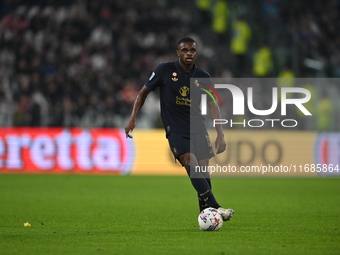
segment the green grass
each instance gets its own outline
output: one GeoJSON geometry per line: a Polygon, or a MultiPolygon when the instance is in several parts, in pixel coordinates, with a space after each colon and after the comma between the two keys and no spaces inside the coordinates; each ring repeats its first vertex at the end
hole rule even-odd
{"type": "Polygon", "coordinates": [[[221,230],[214,232],[204,232],[199,230],[197,225],[198,209],[196,194],[187,177],[126,176],[56,175],[0,175],[0,254],[64,254],[220,254],[340,254],[340,179],[331,178],[287,179],[234,178],[230,179],[213,179],[213,190],[220,204],[233,208],[236,212],[232,220],[224,224],[221,230]],[[27,220],[32,227],[23,227],[27,220]]]}

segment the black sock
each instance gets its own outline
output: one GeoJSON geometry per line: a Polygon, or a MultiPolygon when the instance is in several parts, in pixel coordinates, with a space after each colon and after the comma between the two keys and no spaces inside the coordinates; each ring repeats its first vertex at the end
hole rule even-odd
{"type": "MultiPolygon", "coordinates": [[[[198,197],[199,205],[199,209],[200,211],[204,210],[204,209],[209,207],[209,205],[205,202],[204,201],[202,198],[200,198],[199,194],[198,197]]],[[[210,188],[211,191],[211,182],[210,178],[205,178],[210,188]]],[[[212,207],[214,208],[218,208],[219,206],[218,204],[214,206],[212,207]],[[217,205],[218,207],[216,207],[217,205]]]]}
{"type": "MultiPolygon", "coordinates": [[[[198,194],[199,200],[199,204],[200,210],[209,207],[218,208],[219,206],[211,190],[211,183],[210,178],[208,179],[204,178],[204,176],[200,173],[195,172],[191,172],[195,174],[192,174],[188,173],[190,179],[193,186],[196,190],[198,194]]],[[[190,170],[193,171],[195,170],[190,170]]]]}
{"type": "Polygon", "coordinates": [[[204,202],[202,198],[201,199],[199,195],[198,197],[199,204],[199,208],[200,212],[205,209],[209,207],[209,205],[205,202],[204,202]]]}

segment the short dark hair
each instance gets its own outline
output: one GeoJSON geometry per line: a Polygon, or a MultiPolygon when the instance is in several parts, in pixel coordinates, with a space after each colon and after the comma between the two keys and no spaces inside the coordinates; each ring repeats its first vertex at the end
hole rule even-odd
{"type": "Polygon", "coordinates": [[[197,43],[194,39],[189,37],[185,37],[185,38],[180,39],[177,44],[177,50],[179,46],[179,45],[184,42],[184,43],[189,42],[196,43],[197,46],[197,43]]]}

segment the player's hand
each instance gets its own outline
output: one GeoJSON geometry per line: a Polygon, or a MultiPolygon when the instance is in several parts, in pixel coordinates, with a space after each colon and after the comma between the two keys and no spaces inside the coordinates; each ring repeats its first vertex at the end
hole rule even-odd
{"type": "Polygon", "coordinates": [[[224,152],[226,149],[226,143],[223,136],[217,136],[216,140],[215,141],[215,146],[216,154],[218,154],[224,152]]]}
{"type": "Polygon", "coordinates": [[[135,129],[136,124],[134,120],[130,120],[126,126],[125,129],[126,138],[131,138],[132,140],[133,136],[129,133],[132,132],[133,132],[134,127],[135,129]]]}

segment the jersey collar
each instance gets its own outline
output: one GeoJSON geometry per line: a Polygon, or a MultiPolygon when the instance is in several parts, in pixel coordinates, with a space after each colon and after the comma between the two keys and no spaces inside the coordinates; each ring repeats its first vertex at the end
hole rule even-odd
{"type": "Polygon", "coordinates": [[[181,66],[180,67],[179,61],[176,61],[175,63],[177,70],[181,73],[187,73],[191,76],[193,76],[195,73],[197,68],[195,64],[194,64],[192,69],[188,72],[185,72],[181,66]]]}

